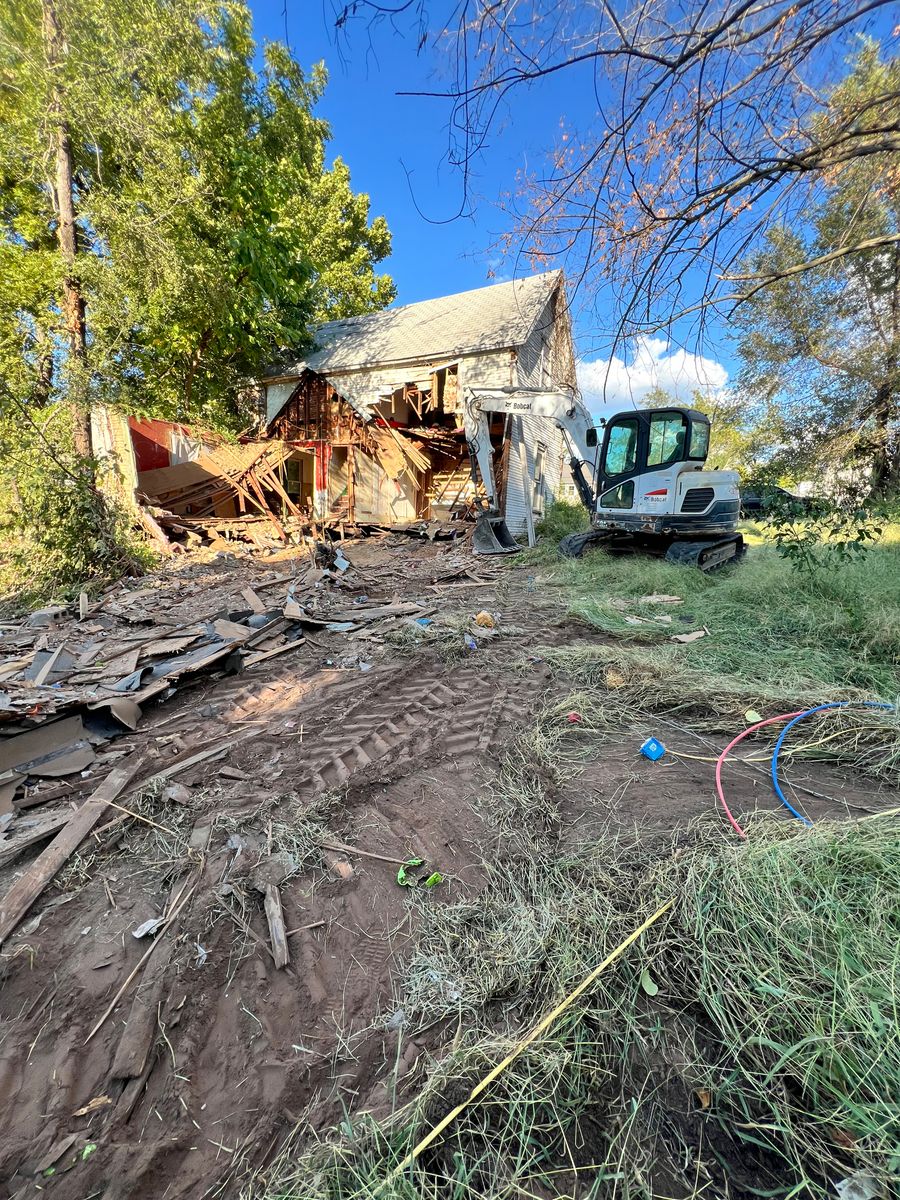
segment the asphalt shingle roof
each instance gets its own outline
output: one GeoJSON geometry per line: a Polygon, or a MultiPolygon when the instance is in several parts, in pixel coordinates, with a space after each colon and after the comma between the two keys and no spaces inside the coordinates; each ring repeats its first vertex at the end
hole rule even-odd
{"type": "Polygon", "coordinates": [[[281,376],[301,373],[304,367],[324,373],[376,367],[415,360],[447,360],[463,354],[484,352],[523,345],[560,278],[560,272],[554,271],[352,318],[325,323],[315,330],[316,347],[303,361],[276,373],[281,376]]]}

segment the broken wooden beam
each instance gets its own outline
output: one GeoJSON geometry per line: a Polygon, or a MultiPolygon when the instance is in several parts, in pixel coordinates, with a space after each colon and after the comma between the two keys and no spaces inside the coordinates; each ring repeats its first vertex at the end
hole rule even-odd
{"type": "Polygon", "coordinates": [[[158,1009],[173,944],[171,937],[161,940],[157,938],[158,949],[146,971],[145,975],[135,994],[130,1013],[116,1051],[111,1073],[114,1079],[135,1079],[142,1076],[156,1040],[158,1009]]]}
{"type": "Polygon", "coordinates": [[[279,889],[275,884],[269,883],[266,887],[264,902],[264,907],[269,929],[272,945],[273,960],[277,969],[285,968],[290,960],[290,956],[279,889]]]}
{"type": "Polygon", "coordinates": [[[104,814],[110,802],[116,799],[134,776],[142,760],[140,756],[132,756],[110,772],[93,794],[70,817],[51,843],[12,885],[0,903],[0,945],[6,939],[44,889],[104,814]]]}

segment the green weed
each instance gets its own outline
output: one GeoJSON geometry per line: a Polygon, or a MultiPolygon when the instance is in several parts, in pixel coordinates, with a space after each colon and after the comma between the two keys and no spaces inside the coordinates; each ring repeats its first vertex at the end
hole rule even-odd
{"type": "Polygon", "coordinates": [[[551,573],[549,585],[558,587],[572,614],[616,637],[665,646],[674,663],[711,676],[714,690],[717,677],[741,678],[749,696],[815,694],[820,701],[841,696],[854,689],[891,701],[900,691],[900,528],[893,527],[893,535],[870,550],[863,561],[851,563],[827,577],[813,580],[797,575],[768,543],[751,549],[742,564],[710,575],[650,558],[612,556],[603,551],[592,551],[581,560],[560,562],[551,573]],[[672,634],[707,629],[709,635],[685,646],[670,642],[672,634]],[[678,595],[683,604],[658,604],[642,599],[657,594],[678,595]]]}

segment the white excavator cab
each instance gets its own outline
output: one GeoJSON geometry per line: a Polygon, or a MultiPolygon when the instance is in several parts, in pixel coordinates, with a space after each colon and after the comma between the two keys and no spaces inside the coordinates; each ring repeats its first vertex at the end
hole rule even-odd
{"type": "Polygon", "coordinates": [[[705,470],[710,440],[710,421],[706,415],[695,410],[672,407],[620,413],[606,422],[597,465],[595,515],[595,528],[659,535],[713,535],[734,533],[740,509],[739,480],[735,472],[705,470]]]}

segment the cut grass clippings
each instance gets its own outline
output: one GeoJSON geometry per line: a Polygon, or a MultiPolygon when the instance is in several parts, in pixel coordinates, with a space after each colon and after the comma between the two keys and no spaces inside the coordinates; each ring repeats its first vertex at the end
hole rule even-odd
{"type": "Polygon", "coordinates": [[[816,696],[818,701],[860,694],[891,701],[900,693],[900,528],[893,524],[859,562],[847,564],[811,578],[796,571],[765,541],[751,546],[741,564],[707,574],[642,555],[611,555],[602,550],[589,551],[582,560],[557,561],[553,544],[539,550],[549,568],[544,582],[561,590],[572,615],[615,637],[635,643],[671,647],[669,658],[715,680],[741,679],[749,696],[816,696]],[[672,634],[706,628],[710,634],[685,646],[670,642],[672,634]],[[679,595],[683,604],[652,604],[641,598],[658,594],[679,595]],[[631,624],[627,618],[644,618],[650,624],[631,624]]]}
{"type": "Polygon", "coordinates": [[[430,1069],[415,1098],[380,1126],[365,1116],[346,1119],[339,1136],[309,1148],[287,1147],[268,1181],[258,1180],[244,1195],[285,1200],[360,1200],[364,1197],[504,1200],[517,1196],[638,1197],[708,1195],[833,1198],[835,1183],[857,1171],[869,1174],[887,1196],[900,1182],[900,1048],[895,993],[900,957],[900,821],[886,817],[807,830],[763,820],[753,823],[749,844],[727,841],[710,821],[682,835],[679,848],[606,839],[588,855],[535,862],[531,870],[498,862],[479,900],[428,908],[419,950],[405,975],[409,1036],[443,1016],[461,1027],[450,1052],[430,1069]],[[459,1117],[407,1174],[384,1185],[392,1170],[423,1135],[615,946],[666,898],[677,904],[459,1117]]]}

